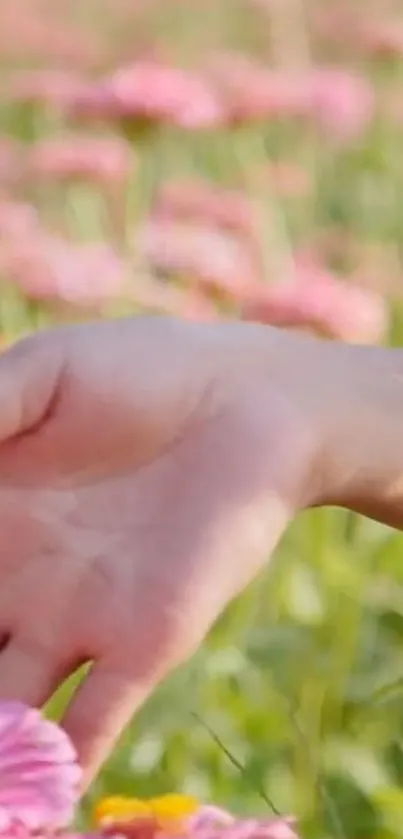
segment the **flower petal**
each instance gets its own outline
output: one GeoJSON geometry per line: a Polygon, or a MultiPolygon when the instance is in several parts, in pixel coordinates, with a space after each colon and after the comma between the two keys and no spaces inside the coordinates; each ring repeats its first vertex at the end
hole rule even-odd
{"type": "Polygon", "coordinates": [[[0,834],[5,835],[16,824],[30,831],[58,828],[68,822],[72,816],[78,793],[78,785],[81,775],[76,759],[75,752],[67,736],[56,724],[42,718],[40,712],[17,702],[0,702],[0,834]]]}

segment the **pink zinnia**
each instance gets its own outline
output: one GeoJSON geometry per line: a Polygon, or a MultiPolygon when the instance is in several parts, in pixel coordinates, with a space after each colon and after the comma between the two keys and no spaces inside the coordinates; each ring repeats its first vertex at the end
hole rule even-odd
{"type": "Polygon", "coordinates": [[[118,70],[109,77],[88,87],[78,94],[73,105],[73,113],[84,117],[138,122],[151,124],[156,123],[171,123],[187,129],[200,129],[219,125],[222,121],[223,112],[220,103],[211,88],[204,79],[189,71],[164,64],[157,61],[145,60],[135,62],[118,70]]]}
{"type": "Polygon", "coordinates": [[[10,262],[16,254],[20,254],[20,248],[23,247],[27,240],[35,239],[40,230],[39,219],[36,209],[31,205],[21,202],[16,201],[2,200],[0,203],[0,269],[5,277],[8,274],[10,262]]]}
{"type": "Polygon", "coordinates": [[[211,60],[209,70],[212,79],[220,92],[226,111],[229,124],[303,116],[308,112],[310,105],[310,92],[301,74],[289,73],[282,70],[274,70],[237,53],[223,53],[211,60]]]}
{"type": "Polygon", "coordinates": [[[367,125],[373,113],[373,96],[369,81],[350,71],[318,66],[299,71],[275,70],[251,60],[241,54],[222,54],[211,62],[210,72],[221,93],[227,112],[229,122],[237,124],[248,121],[299,118],[312,119],[331,135],[343,140],[354,139],[367,125]]]}
{"type": "Polygon", "coordinates": [[[169,283],[164,283],[152,278],[141,278],[136,275],[131,286],[127,288],[127,296],[141,312],[156,312],[177,317],[181,317],[187,320],[201,322],[205,321],[210,322],[217,319],[217,313],[214,305],[199,289],[189,288],[182,288],[169,283]]]}
{"type": "Polygon", "coordinates": [[[170,278],[183,280],[205,293],[215,293],[232,303],[243,297],[244,289],[257,281],[260,269],[260,252],[255,229],[255,208],[243,194],[235,191],[221,189],[203,181],[191,180],[167,183],[157,195],[151,215],[139,232],[137,245],[151,269],[157,273],[170,278]]]}
{"type": "Polygon", "coordinates": [[[25,830],[32,832],[47,829],[55,829],[67,823],[72,817],[78,794],[78,786],[81,775],[74,750],[67,736],[57,725],[42,718],[37,710],[28,708],[17,702],[1,702],[0,707],[0,834],[19,835],[25,830]]]}
{"type": "MultiPolygon", "coordinates": [[[[184,839],[298,839],[293,819],[278,817],[274,818],[250,819],[235,816],[220,808],[206,805],[201,805],[195,814],[185,818],[179,830],[175,835],[179,835],[184,839]]],[[[113,822],[101,829],[104,836],[121,836],[127,839],[169,839],[170,833],[166,832],[153,820],[143,816],[129,821],[123,821],[117,820],[115,824],[113,822]]]]}
{"type": "Polygon", "coordinates": [[[202,807],[198,817],[190,825],[189,834],[189,839],[298,839],[293,820],[288,818],[268,818],[257,819],[236,817],[230,816],[217,808],[202,807]]]}
{"type": "Polygon", "coordinates": [[[137,242],[140,251],[152,270],[159,274],[186,281],[207,291],[215,291],[232,301],[243,298],[246,288],[252,283],[256,282],[257,269],[255,255],[250,246],[239,238],[210,224],[187,223],[176,219],[155,219],[151,218],[140,232],[137,242]]]}
{"type": "Polygon", "coordinates": [[[123,293],[124,275],[124,266],[113,250],[104,243],[86,243],[78,245],[41,231],[22,239],[14,238],[6,240],[3,250],[4,271],[6,276],[18,286],[23,294],[33,299],[44,300],[60,300],[73,305],[96,308],[120,297],[123,293]]]}
{"type": "Polygon", "coordinates": [[[307,80],[311,98],[312,113],[320,127],[324,129],[330,137],[349,142],[359,137],[367,126],[373,114],[374,98],[369,82],[358,74],[338,69],[318,68],[313,70],[307,80]]]}
{"type": "Polygon", "coordinates": [[[225,190],[201,180],[187,180],[166,182],[157,194],[153,209],[154,217],[163,218],[168,218],[192,222],[205,223],[236,234],[250,238],[253,230],[254,218],[254,208],[242,192],[234,190],[225,190]]]}
{"type": "Polygon", "coordinates": [[[401,21],[397,20],[382,20],[362,22],[357,33],[357,41],[359,45],[363,47],[370,56],[382,58],[399,58],[403,56],[403,25],[401,21]]]}
{"type": "Polygon", "coordinates": [[[130,146],[121,138],[111,138],[83,137],[80,136],[41,140],[29,152],[27,165],[29,173],[36,177],[63,180],[79,179],[88,180],[103,184],[119,183],[127,179],[130,171],[132,156],[130,146]]]}
{"type": "Polygon", "coordinates": [[[47,70],[32,70],[17,74],[7,82],[7,86],[1,91],[5,98],[25,104],[48,106],[62,110],[68,109],[80,94],[87,89],[87,85],[77,76],[67,71],[47,70]]]}
{"type": "Polygon", "coordinates": [[[328,337],[348,342],[369,344],[381,341],[385,336],[388,321],[386,304],[379,295],[346,282],[334,276],[322,268],[306,261],[296,259],[294,279],[287,282],[268,286],[256,286],[245,299],[242,310],[242,319],[258,321],[276,326],[309,330],[328,337]]]}

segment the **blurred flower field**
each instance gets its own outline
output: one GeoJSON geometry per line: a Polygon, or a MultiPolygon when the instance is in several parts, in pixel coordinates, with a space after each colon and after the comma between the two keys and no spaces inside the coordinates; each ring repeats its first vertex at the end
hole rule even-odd
{"type": "MultiPolygon", "coordinates": [[[[325,338],[361,343],[403,341],[403,7],[396,0],[216,0],[3,0],[0,7],[0,345],[47,324],[147,311],[165,312],[196,320],[239,318],[316,332],[325,338]]],[[[303,836],[384,839],[403,836],[403,539],[396,533],[338,510],[305,513],[289,531],[266,574],[224,615],[192,662],[164,684],[137,717],[83,805],[113,793],[147,796],[177,790],[244,814],[295,813],[303,836]]],[[[69,686],[52,702],[51,712],[59,713],[69,686]]]]}

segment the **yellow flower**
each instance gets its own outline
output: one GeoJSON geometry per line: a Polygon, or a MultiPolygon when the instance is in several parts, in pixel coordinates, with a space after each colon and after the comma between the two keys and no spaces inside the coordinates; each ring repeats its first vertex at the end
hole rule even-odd
{"type": "Polygon", "coordinates": [[[149,800],[150,807],[159,824],[165,826],[166,823],[172,821],[176,823],[193,814],[199,808],[199,804],[194,797],[177,794],[169,794],[149,800]]]}
{"type": "Polygon", "coordinates": [[[159,828],[168,832],[175,830],[185,818],[193,814],[199,807],[198,801],[192,797],[178,794],[168,794],[163,796],[146,800],[116,796],[104,799],[96,806],[94,816],[95,824],[100,827],[115,824],[121,824],[149,818],[155,820],[159,828]]]}
{"type": "Polygon", "coordinates": [[[139,799],[131,798],[126,798],[122,796],[114,796],[101,800],[96,806],[94,813],[94,819],[96,824],[100,826],[105,826],[115,823],[125,823],[137,818],[143,818],[151,815],[150,807],[146,802],[139,799]]]}

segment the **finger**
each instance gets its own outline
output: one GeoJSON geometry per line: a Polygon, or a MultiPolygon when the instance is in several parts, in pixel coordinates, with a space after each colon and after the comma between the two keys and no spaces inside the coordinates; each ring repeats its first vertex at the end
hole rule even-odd
{"type": "Polygon", "coordinates": [[[40,707],[49,699],[63,679],[62,669],[55,660],[52,652],[43,647],[40,643],[23,635],[19,635],[11,639],[0,655],[0,699],[18,700],[32,706],[40,707]]]}
{"type": "Polygon", "coordinates": [[[49,345],[50,339],[42,336],[33,336],[19,342],[0,355],[0,443],[28,430],[39,422],[46,413],[57,389],[62,364],[61,349],[57,341],[53,340],[52,346],[49,345]]]}
{"type": "Polygon", "coordinates": [[[105,663],[96,663],[79,687],[72,699],[62,722],[63,726],[71,738],[77,751],[79,761],[83,771],[83,787],[87,787],[110,752],[119,736],[135,711],[144,701],[155,685],[156,680],[138,680],[133,676],[110,667],[105,663]]]}

